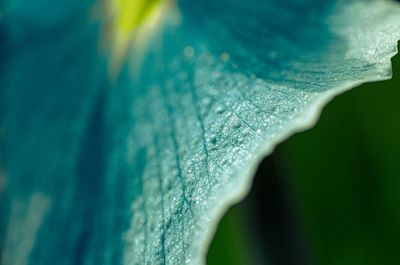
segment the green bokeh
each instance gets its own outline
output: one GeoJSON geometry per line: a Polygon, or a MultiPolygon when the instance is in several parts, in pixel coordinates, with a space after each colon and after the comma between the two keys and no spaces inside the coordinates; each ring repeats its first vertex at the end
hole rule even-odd
{"type": "MultiPolygon", "coordinates": [[[[370,265],[400,264],[400,55],[393,58],[394,78],[389,81],[365,84],[336,98],[325,108],[319,121],[313,129],[296,135],[278,147],[272,156],[278,165],[277,174],[288,180],[299,215],[298,223],[302,225],[314,264],[322,265],[370,265]]],[[[252,202],[247,198],[243,203],[231,209],[228,215],[223,219],[212,244],[208,258],[208,264],[254,264],[251,254],[251,238],[242,235],[248,234],[248,227],[242,226],[237,219],[246,219],[242,209],[252,202]]],[[[264,251],[261,246],[258,251],[264,251]]]]}
{"type": "Polygon", "coordinates": [[[217,232],[217,235],[212,242],[212,246],[209,251],[207,262],[208,265],[217,264],[223,264],[240,265],[245,264],[250,260],[247,250],[246,242],[245,237],[242,232],[244,232],[242,218],[238,217],[239,210],[228,211],[228,212],[221,222],[217,232]]]}

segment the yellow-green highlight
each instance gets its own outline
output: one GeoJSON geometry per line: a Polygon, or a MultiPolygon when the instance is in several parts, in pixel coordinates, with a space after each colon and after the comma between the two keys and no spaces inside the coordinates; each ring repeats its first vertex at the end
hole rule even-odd
{"type": "Polygon", "coordinates": [[[109,0],[108,5],[109,15],[111,19],[111,26],[109,36],[111,43],[110,75],[113,77],[118,74],[119,70],[128,51],[131,48],[139,50],[138,54],[144,53],[149,35],[153,33],[161,20],[162,17],[173,4],[174,0],[109,0]]]}
{"type": "Polygon", "coordinates": [[[162,0],[114,0],[113,2],[118,14],[116,26],[118,30],[126,32],[128,34],[136,27],[140,26],[146,18],[151,17],[151,15],[154,10],[161,1],[162,0]]]}

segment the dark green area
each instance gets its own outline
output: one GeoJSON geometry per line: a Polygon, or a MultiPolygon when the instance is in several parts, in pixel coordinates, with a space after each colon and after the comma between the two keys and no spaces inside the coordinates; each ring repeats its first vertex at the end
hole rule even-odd
{"type": "Polygon", "coordinates": [[[228,211],[228,212],[221,222],[217,232],[218,236],[215,237],[212,243],[212,247],[210,248],[208,257],[207,264],[228,264],[237,265],[246,264],[249,259],[248,253],[242,249],[246,249],[246,243],[244,239],[245,237],[242,233],[245,231],[242,228],[244,224],[243,224],[241,219],[238,215],[238,211],[228,211]]]}
{"type": "MultiPolygon", "coordinates": [[[[284,239],[287,245],[292,241],[302,245],[312,264],[323,265],[386,265],[399,264],[400,258],[400,94],[400,55],[393,58],[394,76],[390,81],[365,84],[338,97],[329,104],[323,112],[320,120],[312,130],[295,135],[279,146],[272,156],[267,159],[274,162],[266,169],[261,167],[256,178],[269,178],[274,171],[286,190],[283,194],[290,206],[291,215],[280,215],[270,231],[279,231],[287,228],[287,225],[278,226],[288,222],[287,218],[291,218],[294,225],[301,228],[293,231],[293,240],[284,239]]],[[[259,260],[253,256],[266,256],[276,238],[269,233],[259,242],[259,235],[254,231],[266,229],[253,219],[258,217],[248,211],[256,211],[258,216],[267,215],[269,211],[276,212],[276,208],[285,207],[282,201],[278,201],[272,206],[264,202],[255,207],[256,200],[269,200],[268,197],[259,197],[252,195],[268,188],[262,184],[255,187],[248,198],[237,206],[233,207],[222,221],[210,250],[207,264],[260,264],[259,260]],[[257,238],[257,255],[254,255],[254,244],[251,238],[257,238]],[[246,226],[240,226],[235,218],[245,219],[246,226]]],[[[283,247],[279,250],[267,255],[287,256],[300,255],[288,247],[283,247]]],[[[265,260],[264,264],[286,265],[288,259],[278,257],[274,262],[265,260]]],[[[288,236],[282,232],[282,239],[288,236]]]]}

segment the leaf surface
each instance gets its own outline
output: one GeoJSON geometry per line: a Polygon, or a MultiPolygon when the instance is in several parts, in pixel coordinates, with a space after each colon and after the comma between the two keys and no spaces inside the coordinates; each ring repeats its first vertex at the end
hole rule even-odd
{"type": "Polygon", "coordinates": [[[126,57],[118,78],[113,81],[108,78],[108,57],[98,50],[100,26],[88,20],[88,11],[93,4],[89,1],[67,1],[59,5],[47,0],[37,2],[15,1],[3,4],[1,65],[3,152],[1,207],[2,261],[7,264],[195,264],[204,263],[206,251],[218,221],[227,208],[247,194],[256,165],[280,142],[295,132],[311,127],[316,121],[322,106],[334,96],[361,83],[391,78],[390,58],[396,53],[396,43],[400,36],[400,7],[390,1],[261,1],[257,0],[243,1],[179,1],[177,9],[164,15],[160,28],[149,40],[144,55],[133,49],[126,57]]]}

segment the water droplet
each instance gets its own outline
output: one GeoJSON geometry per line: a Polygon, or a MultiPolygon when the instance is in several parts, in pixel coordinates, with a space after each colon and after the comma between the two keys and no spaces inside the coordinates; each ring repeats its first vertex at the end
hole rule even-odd
{"type": "Polygon", "coordinates": [[[271,58],[275,58],[277,56],[277,52],[272,50],[272,51],[269,52],[270,59],[271,58]]]}
{"type": "Polygon", "coordinates": [[[224,52],[224,54],[223,52],[220,56],[220,59],[225,62],[229,61],[229,58],[230,60],[229,54],[228,54],[224,52]]]}
{"type": "Polygon", "coordinates": [[[184,52],[183,52],[185,57],[189,58],[193,57],[195,52],[193,48],[194,47],[188,46],[184,48],[184,52]]]}
{"type": "Polygon", "coordinates": [[[242,126],[241,125],[240,121],[237,120],[232,123],[232,128],[234,129],[238,129],[242,126]]]}
{"type": "Polygon", "coordinates": [[[225,110],[222,106],[218,106],[215,111],[217,114],[222,114],[225,110]]]}
{"type": "Polygon", "coordinates": [[[211,135],[209,139],[209,140],[211,144],[216,145],[217,141],[217,139],[215,135],[211,135]]]}

